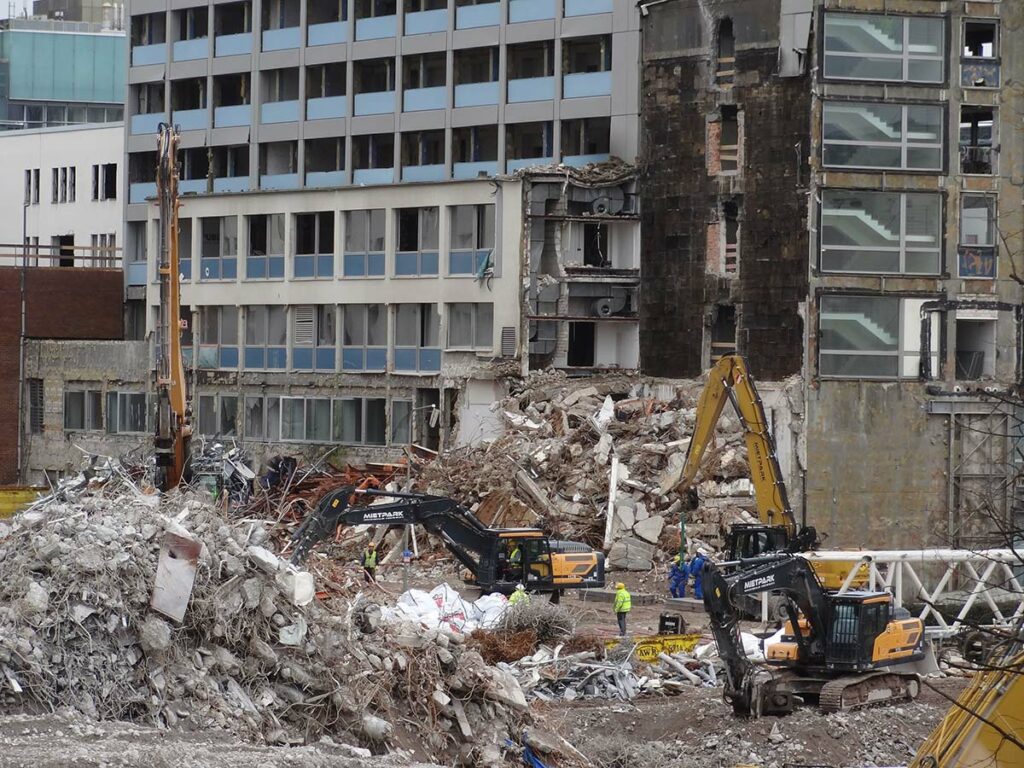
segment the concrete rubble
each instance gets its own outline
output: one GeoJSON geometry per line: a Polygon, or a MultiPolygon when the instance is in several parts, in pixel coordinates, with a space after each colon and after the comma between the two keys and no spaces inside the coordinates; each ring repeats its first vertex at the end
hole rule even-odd
{"type": "Polygon", "coordinates": [[[401,744],[415,744],[417,759],[482,766],[503,765],[502,744],[517,737],[528,718],[527,701],[510,672],[486,665],[461,634],[444,626],[428,630],[407,622],[381,623],[380,608],[365,600],[325,602],[309,600],[284,574],[291,572],[269,549],[268,524],[250,519],[233,523],[214,507],[193,498],[173,496],[159,504],[127,482],[109,482],[101,488],[67,491],[0,525],[0,705],[22,709],[73,709],[92,719],[128,721],[146,726],[227,729],[245,738],[272,744],[304,744],[326,737],[381,754],[401,744]],[[149,609],[161,546],[168,533],[200,543],[187,610],[180,624],[149,609]]]}

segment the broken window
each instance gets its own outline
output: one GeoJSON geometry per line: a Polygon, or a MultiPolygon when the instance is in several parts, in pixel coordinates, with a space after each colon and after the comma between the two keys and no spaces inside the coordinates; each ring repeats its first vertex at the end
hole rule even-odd
{"type": "MultiPolygon", "coordinates": [[[[238,180],[237,183],[241,188],[248,189],[249,165],[249,149],[247,145],[238,145],[234,146],[220,146],[211,148],[213,165],[214,191],[221,191],[218,182],[222,183],[226,180],[238,180]]],[[[226,188],[234,188],[235,181],[226,188]]]]}
{"type": "Polygon", "coordinates": [[[711,329],[710,365],[716,363],[722,356],[736,354],[736,311],[734,306],[719,305],[714,308],[714,319],[711,329]]]}
{"type": "Polygon", "coordinates": [[[70,389],[65,391],[64,398],[64,429],[68,431],[81,430],[98,431],[103,429],[101,405],[103,395],[99,390],[83,389],[70,389]]]}
{"type": "Polygon", "coordinates": [[[998,273],[996,260],[998,231],[997,226],[997,199],[993,196],[985,195],[963,194],[961,198],[959,246],[958,251],[958,276],[963,278],[994,279],[998,273]]]}
{"type": "Polygon", "coordinates": [[[356,0],[355,5],[355,15],[357,19],[378,17],[385,16],[394,16],[397,12],[397,0],[356,0]]]}
{"type": "Polygon", "coordinates": [[[358,178],[358,171],[377,169],[393,169],[395,161],[394,150],[394,135],[390,133],[353,136],[352,141],[352,156],[353,166],[357,173],[358,178]]]}
{"type": "MultiPolygon", "coordinates": [[[[916,378],[919,373],[921,329],[921,307],[927,299],[912,299],[893,296],[867,296],[827,295],[820,298],[819,335],[819,372],[824,377],[857,378],[916,378]]],[[[938,353],[938,333],[932,333],[932,370],[936,370],[938,353]]]]}
{"type": "Polygon", "coordinates": [[[391,402],[391,432],[390,441],[392,445],[407,444],[413,441],[411,428],[412,424],[413,402],[408,400],[393,400],[391,402]]]}
{"type": "Polygon", "coordinates": [[[292,28],[300,25],[300,0],[263,0],[262,9],[263,9],[262,28],[265,31],[292,28]]]}
{"type": "Polygon", "coordinates": [[[877,15],[873,14],[826,12],[824,39],[824,76],[829,78],[895,82],[945,83],[945,55],[946,37],[945,20],[941,17],[877,15]]]}
{"type": "Polygon", "coordinates": [[[250,2],[232,2],[214,5],[214,32],[216,36],[243,34],[252,32],[252,8],[250,2]]]}
{"type": "Polygon", "coordinates": [[[562,121],[562,155],[567,163],[575,165],[606,160],[610,150],[610,118],[588,118],[562,121]]]}
{"type": "Polygon", "coordinates": [[[166,17],[164,12],[133,15],[131,19],[131,43],[133,47],[160,44],[166,42],[166,17]]]}
{"type": "Polygon", "coordinates": [[[724,173],[735,172],[739,170],[740,145],[740,132],[739,115],[737,107],[728,105],[721,108],[721,127],[719,151],[719,170],[724,173]]]}
{"type": "MultiPolygon", "coordinates": [[[[456,51],[454,57],[454,81],[456,86],[483,83],[496,82],[499,78],[499,49],[495,47],[482,47],[480,48],[469,48],[456,51]]],[[[460,106],[457,102],[456,106],[460,106]]]]}
{"type": "Polygon", "coordinates": [[[942,170],[945,108],[938,105],[913,104],[826,102],[823,108],[823,161],[826,166],[875,169],[942,170]]]}
{"type": "Polygon", "coordinates": [[[306,182],[308,187],[318,186],[339,185],[344,182],[343,173],[345,169],[345,138],[325,138],[323,139],[306,139],[305,144],[305,162],[306,182]],[[337,176],[342,171],[341,178],[337,176]]]}
{"type": "Polygon", "coordinates": [[[507,46],[507,76],[509,80],[546,78],[554,76],[554,42],[549,40],[507,46]]]}
{"type": "Polygon", "coordinates": [[[406,56],[402,58],[403,76],[403,89],[407,91],[429,88],[443,88],[446,84],[447,62],[446,54],[442,52],[406,56]]]}
{"type": "Polygon", "coordinates": [[[260,214],[247,217],[249,229],[249,253],[246,260],[246,279],[280,279],[284,277],[285,227],[285,214],[260,214]]]}
{"type": "Polygon", "coordinates": [[[547,165],[553,161],[553,124],[549,122],[539,122],[535,123],[514,123],[506,126],[506,156],[508,160],[508,172],[532,165],[547,165]]]}
{"type": "Polygon", "coordinates": [[[334,23],[347,20],[348,0],[318,0],[307,4],[307,24],[312,25],[334,23]]]}
{"type": "Polygon", "coordinates": [[[143,433],[147,431],[147,397],[145,393],[125,392],[108,392],[106,406],[107,419],[106,432],[113,434],[132,434],[143,433]]]}
{"type": "Polygon", "coordinates": [[[493,303],[453,303],[448,305],[448,349],[485,350],[493,350],[493,303]]]}
{"type": "Polygon", "coordinates": [[[575,93],[581,84],[589,80],[571,78],[572,75],[581,75],[610,72],[612,65],[612,38],[607,36],[584,38],[570,38],[563,41],[562,54],[562,72],[569,77],[566,82],[568,89],[564,96],[569,97],[575,95],[595,95],[591,93],[575,93]]]}
{"type": "Polygon", "coordinates": [[[371,93],[390,92],[395,91],[395,65],[393,57],[379,59],[363,60],[354,63],[353,85],[354,93],[358,95],[371,93]]]}
{"type": "Polygon", "coordinates": [[[412,372],[435,372],[440,370],[440,344],[439,340],[440,316],[436,304],[398,304],[396,308],[394,339],[395,352],[394,367],[395,371],[412,372]]]}
{"type": "Polygon", "coordinates": [[[735,41],[732,21],[728,17],[719,21],[717,39],[717,55],[716,78],[720,85],[731,87],[735,73],[735,41]]]}
{"type": "Polygon", "coordinates": [[[997,124],[994,107],[964,106],[960,109],[959,146],[961,173],[968,174],[990,175],[996,173],[996,156],[994,136],[997,124]]]}
{"type": "Polygon", "coordinates": [[[325,64],[306,67],[306,99],[343,97],[346,93],[346,62],[332,62],[325,64]]]}
{"type": "Polygon", "coordinates": [[[262,81],[263,87],[262,100],[263,104],[278,102],[293,101],[299,99],[299,68],[282,68],[262,72],[262,81]]]}
{"type": "Polygon", "coordinates": [[[436,276],[438,272],[438,231],[439,207],[413,208],[396,209],[397,247],[395,258],[395,276],[436,276]]]}
{"type": "Polygon", "coordinates": [[[345,250],[343,260],[343,276],[348,277],[376,277],[385,275],[385,209],[380,209],[345,212],[345,250]]]}
{"type": "Polygon", "coordinates": [[[259,155],[260,181],[261,187],[272,188],[286,184],[284,177],[298,173],[298,141],[284,141],[282,142],[259,143],[259,155]]]}
{"type": "Polygon", "coordinates": [[[333,277],[334,229],[334,212],[327,212],[297,214],[294,219],[295,225],[295,250],[293,276],[297,278],[309,277],[324,278],[333,277]]]}
{"type": "Polygon", "coordinates": [[[942,223],[942,197],[937,194],[828,189],[821,194],[820,267],[823,272],[918,274],[936,274],[941,271],[942,223]]]}
{"type": "Polygon", "coordinates": [[[495,240],[495,205],[459,205],[451,208],[450,234],[449,275],[474,275],[493,267],[493,251],[495,240]]]}
{"type": "Polygon", "coordinates": [[[214,107],[220,107],[246,105],[251,104],[248,72],[215,76],[213,82],[214,107]]]}
{"type": "MultiPolygon", "coordinates": [[[[113,163],[92,165],[92,200],[96,201],[116,199],[117,195],[117,164],[113,163]]],[[[28,183],[28,171],[26,171],[26,183],[28,183]]]]}
{"type": "Polygon", "coordinates": [[[432,131],[401,133],[402,158],[402,179],[408,181],[423,181],[440,179],[444,176],[445,166],[445,142],[443,129],[432,131]]]}
{"type": "Polygon", "coordinates": [[[177,80],[171,82],[171,106],[172,112],[206,109],[206,77],[177,80]]]}
{"type": "Polygon", "coordinates": [[[463,178],[479,174],[480,171],[493,173],[493,164],[498,158],[498,128],[496,124],[453,129],[452,135],[454,170],[455,176],[463,178]],[[459,165],[465,165],[467,173],[460,173],[459,165]]]}
{"type": "Polygon", "coordinates": [[[961,62],[961,86],[969,88],[996,88],[1000,86],[999,22],[995,20],[979,19],[969,19],[964,21],[963,35],[964,39],[961,62]]]}
{"type": "Polygon", "coordinates": [[[353,304],[342,307],[342,370],[347,371],[383,371],[386,367],[387,339],[387,312],[384,304],[353,304]]]}
{"type": "Polygon", "coordinates": [[[332,305],[299,305],[292,309],[292,368],[299,370],[333,371],[335,367],[336,325],[336,307],[332,305]]]}
{"type": "Polygon", "coordinates": [[[201,217],[201,269],[200,280],[236,279],[237,267],[237,217],[230,216],[226,217],[201,217]]]}
{"type": "Polygon", "coordinates": [[[238,309],[233,306],[201,306],[199,314],[199,346],[197,367],[211,369],[234,369],[238,367],[239,357],[238,344],[239,328],[238,309]]]}
{"type": "Polygon", "coordinates": [[[265,411],[265,399],[261,397],[246,396],[244,400],[244,434],[247,439],[258,439],[263,438],[266,434],[265,411]]]}
{"type": "Polygon", "coordinates": [[[338,442],[352,444],[385,445],[386,441],[386,400],[382,398],[345,398],[333,400],[332,438],[338,442]]]}
{"type": "Polygon", "coordinates": [[[162,114],[165,110],[165,89],[163,83],[151,83],[147,84],[140,84],[132,86],[135,99],[135,115],[162,114]]]}
{"type": "Polygon", "coordinates": [[[722,207],[722,217],[724,225],[724,254],[723,265],[725,274],[734,275],[738,273],[739,253],[739,217],[738,206],[735,201],[726,201],[722,207]]]}
{"type": "Polygon", "coordinates": [[[992,317],[978,317],[988,313],[984,311],[968,310],[957,310],[955,329],[955,362],[956,368],[955,379],[960,380],[978,380],[984,378],[993,378],[995,374],[997,322],[994,311],[992,317]]]}
{"type": "Polygon", "coordinates": [[[287,364],[287,327],[285,306],[273,306],[255,305],[247,308],[246,318],[244,364],[247,369],[263,370],[268,369],[285,369],[287,364]]]}
{"type": "Polygon", "coordinates": [[[198,6],[185,9],[174,12],[177,24],[177,39],[182,41],[208,37],[209,31],[209,9],[205,6],[198,6]]]}

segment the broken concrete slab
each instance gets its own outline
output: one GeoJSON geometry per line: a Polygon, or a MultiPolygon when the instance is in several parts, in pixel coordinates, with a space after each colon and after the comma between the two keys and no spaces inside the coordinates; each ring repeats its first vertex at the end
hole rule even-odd
{"type": "Polygon", "coordinates": [[[633,530],[637,537],[653,544],[657,543],[665,524],[664,519],[658,516],[639,521],[634,525],[633,530]]]}
{"type": "Polygon", "coordinates": [[[636,538],[624,538],[613,544],[608,554],[608,563],[610,568],[618,570],[643,571],[652,568],[655,551],[654,545],[636,538]]]}

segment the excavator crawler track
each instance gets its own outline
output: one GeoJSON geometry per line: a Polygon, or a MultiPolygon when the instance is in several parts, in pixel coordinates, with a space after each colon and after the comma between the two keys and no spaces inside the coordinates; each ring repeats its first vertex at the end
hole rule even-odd
{"type": "Polygon", "coordinates": [[[861,708],[881,703],[902,700],[914,700],[920,691],[920,681],[917,674],[885,672],[876,672],[868,674],[844,677],[829,681],[822,687],[819,696],[819,708],[825,712],[838,712],[861,708]]]}

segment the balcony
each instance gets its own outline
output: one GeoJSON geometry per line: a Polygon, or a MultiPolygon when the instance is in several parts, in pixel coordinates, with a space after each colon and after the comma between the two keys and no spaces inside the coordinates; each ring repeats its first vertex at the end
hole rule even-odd
{"type": "Polygon", "coordinates": [[[269,30],[262,31],[262,51],[268,51],[283,50],[287,49],[298,48],[301,46],[301,28],[296,26],[279,29],[269,30]]]}
{"type": "Polygon", "coordinates": [[[394,167],[387,168],[355,169],[353,175],[353,183],[357,185],[367,185],[390,184],[394,182],[394,167]]]}
{"type": "Polygon", "coordinates": [[[260,123],[265,124],[295,122],[300,119],[300,102],[297,100],[289,100],[265,103],[261,105],[261,114],[260,123]]]}
{"type": "Polygon", "coordinates": [[[214,128],[246,126],[251,125],[251,115],[252,109],[250,104],[237,105],[217,107],[214,110],[214,128]]]}
{"type": "Polygon", "coordinates": [[[500,2],[463,6],[456,8],[456,29],[466,29],[500,25],[500,2]]]}
{"type": "Polygon", "coordinates": [[[220,177],[214,179],[213,189],[215,193],[232,193],[245,192],[249,191],[250,185],[249,176],[220,177]]]}
{"type": "Polygon", "coordinates": [[[174,41],[172,55],[173,61],[184,61],[202,59],[207,58],[209,47],[209,39],[205,37],[186,40],[174,41]]]}
{"type": "Polygon", "coordinates": [[[164,64],[166,60],[166,43],[158,43],[149,45],[137,46],[132,47],[132,66],[142,66],[158,64],[164,64]]]}
{"type": "Polygon", "coordinates": [[[300,174],[296,173],[289,173],[285,174],[262,174],[260,177],[260,189],[267,190],[283,190],[296,189],[300,188],[300,174]]]}
{"type": "Polygon", "coordinates": [[[354,115],[361,116],[366,115],[394,113],[396,100],[394,91],[384,91],[382,92],[376,92],[356,94],[354,104],[354,115]]]}
{"type": "Polygon", "coordinates": [[[370,40],[388,38],[396,36],[397,28],[397,16],[393,15],[357,19],[356,24],[356,40],[370,40]]]}
{"type": "Polygon", "coordinates": [[[476,162],[458,162],[454,163],[452,177],[455,179],[470,179],[477,178],[482,174],[486,176],[495,176],[497,173],[497,161],[480,161],[476,162]]]}
{"type": "Polygon", "coordinates": [[[535,158],[513,159],[507,160],[507,173],[512,173],[517,170],[524,168],[535,166],[543,166],[553,164],[554,160],[551,156],[544,158],[535,158]]]}
{"type": "Polygon", "coordinates": [[[345,21],[336,21],[309,25],[307,35],[307,46],[314,46],[346,43],[348,38],[348,23],[345,21]]]}
{"type": "Polygon", "coordinates": [[[218,57],[251,54],[253,49],[253,37],[251,32],[224,35],[215,36],[215,56],[218,57]]]}
{"type": "Polygon", "coordinates": [[[387,362],[387,347],[342,347],[342,371],[385,371],[387,362]]]}
{"type": "Polygon", "coordinates": [[[133,115],[130,120],[130,131],[132,135],[145,134],[154,134],[158,132],[159,124],[166,121],[166,115],[162,113],[154,113],[152,114],[141,114],[133,115]]]}
{"type": "Polygon", "coordinates": [[[436,9],[409,13],[405,14],[405,35],[413,35],[448,31],[447,9],[436,9]]]}
{"type": "Polygon", "coordinates": [[[507,99],[509,103],[518,103],[534,101],[550,100],[554,99],[554,77],[539,77],[508,80],[507,99]]]}
{"type": "Polygon", "coordinates": [[[172,113],[172,122],[179,126],[180,130],[184,131],[193,130],[205,130],[209,125],[208,112],[206,108],[198,108],[200,109],[181,110],[177,110],[172,113]]]}
{"type": "Polygon", "coordinates": [[[611,13],[613,9],[613,0],[565,0],[564,13],[566,17],[587,15],[603,13],[611,13]]]}
{"type": "Polygon", "coordinates": [[[147,261],[139,261],[137,262],[128,262],[126,268],[126,279],[127,285],[134,286],[144,286],[147,282],[147,261]]]}
{"type": "Polygon", "coordinates": [[[411,182],[434,181],[439,181],[445,179],[445,166],[441,164],[425,165],[402,166],[402,180],[411,182]]]}
{"type": "Polygon", "coordinates": [[[612,86],[612,74],[609,70],[604,72],[596,72],[567,74],[563,76],[563,98],[575,98],[611,95],[612,86]]]}
{"type": "Polygon", "coordinates": [[[493,105],[498,104],[500,95],[499,91],[500,83],[496,81],[492,82],[472,83],[455,86],[454,104],[455,108],[493,105]]]}
{"type": "Polygon", "coordinates": [[[445,109],[447,100],[447,88],[442,86],[412,89],[403,91],[403,111],[408,112],[445,109]]]}
{"type": "Polygon", "coordinates": [[[597,153],[599,154],[577,155],[568,155],[563,157],[562,164],[573,167],[582,167],[587,165],[596,163],[607,162],[610,157],[610,153],[597,153]]]}
{"type": "Polygon", "coordinates": [[[310,171],[305,174],[305,184],[306,188],[328,188],[345,186],[346,180],[346,173],[343,169],[333,171],[310,171]]]}
{"type": "Polygon", "coordinates": [[[509,0],[509,22],[513,23],[552,19],[555,17],[555,0],[509,0]]]}
{"type": "Polygon", "coordinates": [[[399,372],[439,372],[441,365],[441,350],[437,348],[419,348],[395,347],[395,358],[394,371],[399,372]]]}
{"type": "Polygon", "coordinates": [[[129,202],[134,204],[137,203],[143,203],[148,199],[155,198],[157,193],[157,187],[156,182],[136,182],[130,184],[129,191],[129,202]]]}
{"type": "Polygon", "coordinates": [[[311,120],[335,118],[344,118],[347,114],[347,96],[333,96],[308,99],[306,116],[307,120],[311,120]]]}
{"type": "Polygon", "coordinates": [[[181,194],[205,194],[207,191],[207,178],[200,178],[198,179],[183,179],[179,181],[178,189],[181,194]]]}

